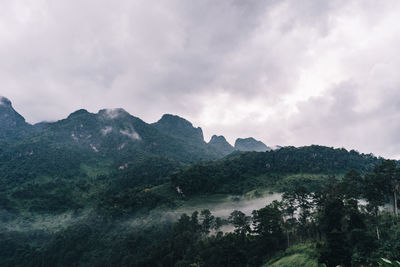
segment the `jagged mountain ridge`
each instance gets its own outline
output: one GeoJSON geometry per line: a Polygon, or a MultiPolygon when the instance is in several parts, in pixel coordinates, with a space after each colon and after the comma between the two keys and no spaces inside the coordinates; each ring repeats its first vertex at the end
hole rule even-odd
{"type": "Polygon", "coordinates": [[[157,123],[149,124],[121,109],[102,109],[96,113],[92,113],[84,109],[77,110],[64,119],[54,122],[44,122],[33,125],[26,122],[24,118],[13,109],[11,102],[7,98],[2,98],[0,113],[1,122],[0,157],[0,187],[11,195],[10,199],[19,200],[26,209],[41,210],[63,210],[67,205],[63,204],[72,188],[55,195],[62,195],[60,202],[54,202],[53,191],[37,197],[39,202],[32,202],[36,195],[29,193],[33,187],[41,187],[42,182],[47,186],[54,186],[56,191],[63,190],[59,183],[67,183],[71,179],[87,183],[88,179],[103,179],[100,177],[122,177],[121,181],[130,186],[149,183],[154,184],[163,182],[176,169],[198,162],[219,159],[232,152],[234,148],[221,136],[216,138],[224,143],[225,147],[216,145],[216,140],[206,144],[203,137],[203,133],[200,127],[195,127],[188,121],[178,116],[166,114],[157,123]]]}
{"type": "Polygon", "coordinates": [[[29,135],[17,142],[8,139],[8,146],[3,146],[0,156],[0,170],[12,168],[12,172],[6,170],[6,173],[14,173],[15,177],[38,176],[42,175],[49,176],[63,175],[76,176],[81,172],[82,164],[92,166],[101,162],[107,162],[106,167],[112,170],[125,169],[139,161],[156,156],[162,157],[180,162],[189,163],[205,159],[210,160],[223,156],[215,151],[206,147],[179,139],[162,133],[150,125],[122,110],[102,110],[95,114],[80,110],[71,114],[68,118],[52,123],[42,124],[39,131],[31,131],[29,135]]]}
{"type": "Polygon", "coordinates": [[[45,122],[34,125],[27,123],[23,117],[16,111],[12,107],[11,101],[5,98],[1,98],[0,113],[0,144],[0,171],[4,171],[13,179],[43,176],[54,177],[54,176],[71,177],[85,175],[88,169],[98,169],[99,164],[104,168],[111,170],[127,170],[146,159],[157,157],[165,158],[165,162],[174,161],[186,164],[190,164],[204,160],[213,160],[221,158],[234,151],[233,147],[227,142],[223,136],[216,137],[208,143],[204,141],[202,129],[194,126],[187,120],[175,115],[165,114],[158,122],[149,124],[121,109],[103,109],[96,113],[91,113],[83,109],[78,110],[70,114],[67,118],[54,122],[45,122]]]}
{"type": "Polygon", "coordinates": [[[128,146],[136,146],[144,142],[149,146],[146,148],[151,150],[150,146],[168,146],[168,143],[178,143],[175,145],[192,150],[197,150],[196,154],[204,154],[204,159],[214,159],[227,155],[235,150],[251,151],[251,148],[240,146],[233,148],[226,140],[223,136],[213,136],[214,140],[212,139],[208,144],[204,140],[203,133],[200,127],[194,127],[190,121],[175,115],[166,114],[156,123],[148,124],[140,119],[131,115],[123,109],[104,109],[95,114],[83,109],[71,113],[67,118],[54,122],[44,122],[34,125],[28,124],[22,116],[12,108],[11,101],[4,97],[0,97],[0,141],[11,143],[17,140],[21,141],[23,139],[26,141],[34,137],[36,138],[44,137],[50,141],[64,142],[70,144],[78,144],[97,152],[109,152],[113,150],[121,150],[128,146]]]}
{"type": "Polygon", "coordinates": [[[127,171],[138,163],[156,157],[167,162],[174,161],[189,164],[203,160],[214,160],[222,157],[231,152],[209,144],[204,141],[201,127],[195,127],[188,121],[178,116],[166,114],[157,123],[149,124],[121,109],[104,109],[95,114],[83,109],[71,113],[67,118],[54,122],[45,122],[34,125],[29,124],[12,106],[11,101],[6,98],[1,98],[0,113],[0,170],[8,174],[8,178],[16,181],[20,178],[24,180],[42,176],[53,177],[74,177],[88,174],[87,168],[97,170],[99,165],[103,168],[113,171],[127,171]]]}

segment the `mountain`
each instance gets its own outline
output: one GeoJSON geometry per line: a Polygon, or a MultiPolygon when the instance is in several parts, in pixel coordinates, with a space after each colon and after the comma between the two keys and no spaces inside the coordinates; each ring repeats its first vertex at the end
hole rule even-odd
{"type": "MultiPolygon", "coordinates": [[[[11,101],[2,96],[0,103],[0,142],[16,145],[6,153],[12,155],[16,153],[28,154],[33,153],[26,164],[39,155],[32,150],[35,146],[37,151],[42,150],[47,147],[51,150],[44,154],[54,153],[67,155],[76,153],[88,159],[93,158],[109,158],[113,162],[113,168],[118,167],[136,159],[155,155],[167,157],[179,161],[190,163],[202,160],[216,159],[224,156],[232,150],[227,146],[209,145],[204,141],[202,129],[194,126],[185,119],[175,115],[165,114],[157,123],[149,124],[121,109],[104,109],[95,114],[83,109],[74,112],[65,119],[54,122],[45,122],[32,125],[26,123],[24,118],[12,108],[11,101]]],[[[63,158],[59,156],[54,159],[63,158]]]]}
{"type": "Polygon", "coordinates": [[[1,134],[0,141],[8,144],[0,146],[0,172],[6,174],[2,182],[10,187],[38,179],[40,177],[64,178],[78,177],[83,178],[94,174],[115,173],[119,174],[128,173],[134,179],[136,184],[148,181],[148,175],[136,176],[134,169],[140,166],[148,166],[156,161],[164,170],[166,165],[169,171],[183,164],[189,164],[203,160],[212,160],[222,158],[225,154],[204,142],[201,128],[194,128],[191,123],[184,119],[177,116],[165,115],[156,124],[149,124],[121,109],[103,109],[96,113],[91,113],[83,109],[71,113],[67,118],[54,122],[48,122],[37,124],[33,126],[25,122],[24,118],[13,109],[9,100],[3,97],[0,108],[1,134]]]}
{"type": "MultiPolygon", "coordinates": [[[[169,114],[164,114],[160,120],[155,123],[151,124],[157,130],[162,133],[175,138],[183,142],[188,145],[188,149],[193,150],[193,152],[200,154],[207,155],[207,157],[203,157],[203,159],[210,158],[220,158],[228,154],[226,147],[216,146],[211,143],[205,143],[202,130],[200,127],[194,127],[191,122],[190,122],[185,119],[178,116],[169,114]]],[[[233,152],[228,149],[229,153],[233,152]]]]}
{"type": "Polygon", "coordinates": [[[161,132],[174,137],[187,141],[200,144],[205,144],[202,129],[199,127],[195,128],[190,122],[185,119],[178,116],[169,114],[165,114],[158,122],[152,124],[155,128],[161,132]]]}
{"type": "MultiPolygon", "coordinates": [[[[45,138],[55,143],[62,144],[68,144],[68,146],[94,152],[102,156],[117,156],[130,149],[138,152],[144,149],[142,147],[157,138],[158,132],[146,123],[139,119],[131,115],[123,109],[117,109],[101,110],[97,113],[91,113],[83,109],[81,109],[69,115],[68,118],[52,123],[48,123],[42,126],[42,131],[41,138],[45,138]]],[[[150,152],[153,151],[150,147],[146,149],[150,152]]]]}
{"type": "Polygon", "coordinates": [[[4,97],[0,97],[0,141],[5,141],[7,142],[12,141],[19,140],[28,134],[32,130],[31,127],[20,114],[15,111],[10,100],[4,97]]]}
{"type": "Polygon", "coordinates": [[[219,151],[225,155],[227,155],[233,152],[234,150],[233,146],[229,144],[226,140],[224,136],[221,136],[213,135],[211,139],[208,144],[212,147],[219,151]]]}
{"type": "Polygon", "coordinates": [[[235,142],[235,149],[241,151],[252,151],[263,152],[271,150],[271,149],[262,142],[255,139],[251,137],[247,138],[238,138],[235,142]]]}
{"type": "MultiPolygon", "coordinates": [[[[263,152],[235,151],[223,136],[213,136],[209,143],[204,142],[202,131],[183,118],[166,114],[157,123],[149,124],[121,109],[104,109],[94,113],[81,109],[58,121],[30,125],[13,109],[10,101],[2,97],[0,108],[0,266],[192,266],[258,266],[275,256],[271,252],[282,253],[283,245],[300,240],[317,240],[315,229],[320,229],[321,216],[332,214],[332,226],[343,221],[337,230],[350,229],[352,233],[370,233],[369,238],[361,238],[370,248],[371,240],[376,240],[374,218],[364,220],[360,225],[370,226],[368,231],[362,229],[355,231],[347,226],[355,214],[354,201],[340,202],[335,193],[338,188],[344,188],[345,183],[336,188],[329,185],[354,178],[355,186],[362,176],[346,176],[349,169],[358,170],[369,182],[374,175],[368,174],[382,159],[352,151],[321,146],[289,147],[263,152]],[[282,215],[296,207],[276,204],[266,205],[271,192],[293,192],[289,197],[299,197],[303,201],[313,196],[321,197],[317,205],[326,203],[335,208],[334,212],[324,212],[326,206],[307,208],[318,213],[310,221],[318,224],[304,224],[295,217],[286,242],[282,215]],[[333,188],[327,192],[317,192],[322,188],[333,188]],[[193,212],[190,217],[182,212],[193,212]],[[338,221],[337,214],[342,214],[342,219],[338,221]],[[275,229],[272,237],[269,229],[275,229]],[[258,229],[267,229],[264,233],[258,229]],[[235,225],[239,218],[240,225],[235,225]]],[[[391,218],[379,227],[385,248],[390,247],[396,254],[398,227],[391,218]],[[390,232],[384,225],[397,226],[390,232]]],[[[266,150],[266,146],[251,138],[238,140],[235,145],[236,150],[266,150]]],[[[354,217],[357,222],[369,214],[354,217]]],[[[387,252],[377,246],[377,251],[387,252]]],[[[317,263],[316,256],[311,259],[317,263]]]]}
{"type": "MultiPolygon", "coordinates": [[[[0,114],[9,119],[2,124],[7,134],[12,130],[18,136],[22,136],[17,140],[11,135],[4,135],[4,141],[7,145],[0,145],[0,203],[8,203],[10,209],[14,206],[9,203],[18,203],[18,209],[22,211],[53,213],[58,213],[98,204],[98,200],[105,191],[112,191],[111,195],[116,195],[124,189],[143,185],[154,186],[165,183],[171,173],[181,167],[202,160],[213,160],[223,156],[211,148],[203,141],[203,143],[164,132],[121,109],[104,109],[95,114],[83,109],[74,112],[64,119],[54,122],[43,123],[33,126],[26,123],[22,117],[12,109],[9,101],[4,100],[0,114]],[[5,201],[1,200],[5,191],[5,201]],[[29,132],[24,129],[35,129],[29,132]]],[[[0,205],[0,222],[2,207],[0,205]]]]}

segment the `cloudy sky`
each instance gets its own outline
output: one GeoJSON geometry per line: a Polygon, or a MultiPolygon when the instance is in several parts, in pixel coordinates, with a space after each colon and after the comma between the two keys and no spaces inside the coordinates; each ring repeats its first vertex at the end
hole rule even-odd
{"type": "Polygon", "coordinates": [[[20,113],[31,123],[64,118],[76,109],[85,108],[92,112],[104,108],[121,107],[148,122],[155,122],[165,113],[177,114],[202,127],[207,141],[212,134],[225,135],[232,144],[237,137],[253,136],[269,145],[299,145],[318,144],[347,148],[400,159],[400,1],[396,0],[342,0],[269,1],[253,0],[196,0],[192,1],[182,0],[155,1],[109,0],[1,0],[0,5],[0,94],[9,98],[20,113]]]}

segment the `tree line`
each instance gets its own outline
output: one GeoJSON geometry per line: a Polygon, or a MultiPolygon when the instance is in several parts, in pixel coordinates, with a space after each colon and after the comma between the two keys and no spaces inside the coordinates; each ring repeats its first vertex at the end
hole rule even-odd
{"type": "Polygon", "coordinates": [[[199,220],[197,211],[190,216],[184,214],[175,225],[173,233],[163,249],[169,252],[160,259],[164,266],[259,266],[278,252],[295,244],[306,242],[312,242],[316,244],[318,255],[318,262],[327,266],[378,266],[378,262],[381,258],[400,259],[400,224],[397,207],[397,196],[399,192],[400,170],[395,161],[385,160],[374,168],[372,172],[363,175],[357,171],[351,170],[340,179],[332,175],[327,183],[316,191],[310,191],[306,186],[296,185],[284,193],[281,201],[276,201],[259,210],[254,210],[251,217],[239,211],[234,211],[229,218],[229,223],[234,227],[233,231],[225,234],[218,231],[218,224],[208,210],[202,212],[199,220]],[[382,206],[391,201],[391,212],[382,210],[382,206]]]}

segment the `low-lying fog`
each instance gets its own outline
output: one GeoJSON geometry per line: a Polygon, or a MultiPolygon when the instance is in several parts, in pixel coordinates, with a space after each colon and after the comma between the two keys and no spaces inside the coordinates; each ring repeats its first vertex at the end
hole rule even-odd
{"type": "Polygon", "coordinates": [[[230,196],[226,197],[219,202],[211,199],[208,202],[206,198],[203,203],[195,203],[191,207],[191,200],[181,208],[175,211],[177,213],[184,213],[184,212],[189,214],[195,211],[199,211],[206,209],[210,210],[214,216],[224,218],[228,218],[231,213],[235,210],[239,210],[247,215],[251,215],[252,211],[260,209],[271,203],[275,200],[281,200],[283,194],[279,193],[272,193],[256,198],[248,198],[241,196],[230,196]]]}
{"type": "MultiPolygon", "coordinates": [[[[168,210],[157,209],[152,211],[146,216],[135,217],[125,222],[131,227],[135,227],[168,221],[175,221],[184,213],[190,215],[195,211],[200,212],[205,209],[209,209],[213,216],[227,219],[234,210],[239,210],[250,216],[253,210],[257,210],[264,207],[273,201],[281,199],[282,194],[278,193],[270,193],[256,198],[254,197],[224,195],[204,197],[186,201],[183,205],[176,209],[168,210]]],[[[87,211],[74,216],[72,212],[56,215],[45,215],[13,216],[7,220],[0,220],[0,230],[5,231],[12,231],[25,232],[35,230],[42,230],[50,232],[56,232],[70,225],[86,219],[91,216],[90,211],[87,211]]],[[[1,217],[11,217],[6,215],[4,210],[1,217]]]]}
{"type": "Polygon", "coordinates": [[[234,210],[238,210],[250,216],[253,210],[261,209],[275,200],[281,200],[282,194],[280,193],[270,193],[259,197],[233,196],[227,195],[203,197],[187,201],[180,207],[176,209],[167,211],[162,211],[158,210],[150,212],[149,216],[133,219],[128,222],[131,227],[135,227],[143,225],[166,221],[176,221],[184,212],[190,216],[194,211],[200,212],[205,209],[209,209],[213,216],[222,218],[223,219],[227,219],[234,210]]]}
{"type": "MultiPolygon", "coordinates": [[[[127,227],[133,229],[138,227],[149,226],[166,222],[176,221],[184,212],[190,216],[194,211],[200,212],[205,209],[210,210],[213,216],[227,219],[234,210],[238,210],[251,217],[252,210],[257,210],[262,208],[276,200],[281,200],[283,194],[279,193],[267,193],[258,197],[223,195],[215,195],[193,199],[186,201],[179,208],[166,210],[165,208],[156,209],[152,211],[147,215],[143,216],[135,216],[130,219],[122,221],[116,224],[122,227],[127,227]]],[[[47,232],[56,232],[75,223],[83,222],[90,217],[96,215],[87,210],[75,215],[71,212],[57,215],[11,216],[5,211],[0,212],[0,231],[9,231],[26,232],[34,230],[43,230],[47,232]],[[3,219],[9,217],[8,221],[3,219]]],[[[232,225],[225,225],[220,229],[224,232],[228,232],[233,230],[232,225]]],[[[361,205],[367,205],[366,200],[360,200],[361,205]]],[[[389,204],[381,209],[390,209],[389,204]]]]}

